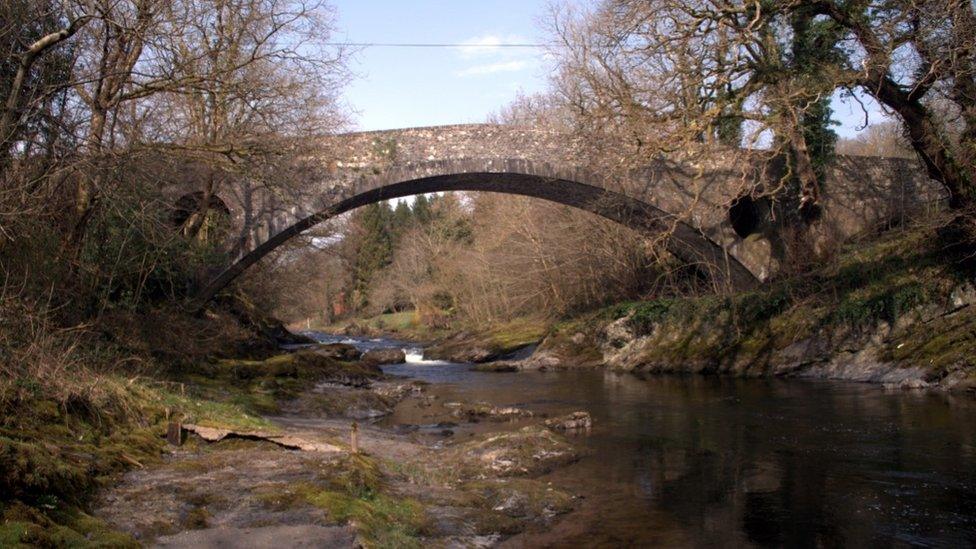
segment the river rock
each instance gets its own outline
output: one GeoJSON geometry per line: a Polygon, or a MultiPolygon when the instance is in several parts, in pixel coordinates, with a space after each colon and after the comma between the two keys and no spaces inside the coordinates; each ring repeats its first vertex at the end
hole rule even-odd
{"type": "Polygon", "coordinates": [[[339,447],[320,440],[312,440],[292,435],[258,431],[241,431],[188,424],[184,424],[183,429],[193,433],[208,442],[218,442],[228,438],[238,438],[250,440],[264,440],[289,449],[313,452],[337,453],[343,451],[339,447]]]}
{"type": "Polygon", "coordinates": [[[516,372],[524,370],[537,370],[541,371],[552,370],[560,370],[569,369],[563,360],[551,353],[544,351],[539,351],[526,358],[518,360],[500,360],[473,365],[471,369],[475,371],[487,372],[504,373],[516,372]]]}
{"type": "Polygon", "coordinates": [[[562,431],[576,431],[589,430],[592,426],[592,419],[590,414],[585,411],[577,411],[567,415],[550,419],[545,422],[546,426],[552,429],[562,431]]]}
{"type": "Polygon", "coordinates": [[[976,304],[976,286],[971,282],[967,282],[954,288],[950,295],[951,304],[956,309],[971,305],[976,304]]]}
{"type": "Polygon", "coordinates": [[[481,363],[490,361],[498,357],[498,353],[482,347],[472,346],[458,349],[446,347],[437,347],[425,349],[422,357],[427,360],[439,360],[457,363],[481,363]]]}
{"type": "Polygon", "coordinates": [[[494,512],[498,512],[510,517],[543,524],[548,524],[553,517],[571,511],[574,506],[574,496],[555,488],[551,484],[536,479],[514,478],[503,478],[501,479],[479,480],[464,483],[462,489],[477,496],[483,500],[483,504],[494,512]]]}
{"type": "Polygon", "coordinates": [[[493,421],[508,421],[523,418],[529,418],[534,416],[533,412],[515,407],[497,407],[487,403],[481,402],[472,404],[462,403],[449,403],[444,406],[453,408],[452,415],[461,418],[466,418],[470,420],[487,419],[493,421]]]}
{"type": "Polygon", "coordinates": [[[923,379],[915,378],[908,378],[896,383],[883,383],[883,388],[890,390],[924,390],[929,388],[930,384],[923,379]]]}
{"type": "Polygon", "coordinates": [[[355,346],[349,344],[339,343],[334,343],[330,344],[322,344],[314,348],[314,352],[334,359],[346,361],[356,360],[360,358],[362,354],[355,346]]]}
{"type": "Polygon", "coordinates": [[[511,361],[495,361],[474,365],[471,369],[475,371],[485,372],[504,373],[518,372],[520,369],[520,363],[511,361]]]}
{"type": "Polygon", "coordinates": [[[383,397],[391,399],[396,402],[399,402],[410,396],[417,397],[423,395],[427,383],[417,380],[413,380],[405,383],[393,382],[377,382],[372,386],[372,390],[377,394],[383,397]]]}
{"type": "Polygon", "coordinates": [[[447,454],[448,459],[456,462],[462,472],[468,476],[476,478],[519,476],[537,476],[576,461],[579,457],[575,448],[559,435],[541,426],[528,426],[516,431],[485,435],[452,447],[447,454]]]}
{"type": "Polygon", "coordinates": [[[541,371],[552,370],[566,369],[566,365],[563,360],[554,354],[546,351],[541,351],[536,353],[521,362],[520,369],[532,369],[541,371]]]}
{"type": "Polygon", "coordinates": [[[365,352],[362,357],[362,361],[377,365],[405,363],[406,359],[405,353],[402,349],[394,348],[385,348],[383,349],[375,349],[365,352]]]}

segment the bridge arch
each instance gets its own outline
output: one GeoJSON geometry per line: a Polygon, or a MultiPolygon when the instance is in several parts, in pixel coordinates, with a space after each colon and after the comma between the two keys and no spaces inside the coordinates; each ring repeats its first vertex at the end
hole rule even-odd
{"type": "Polygon", "coordinates": [[[360,174],[352,184],[328,186],[321,191],[328,194],[321,209],[298,220],[254,246],[203,286],[197,297],[199,304],[204,304],[252,265],[290,239],[320,223],[349,211],[372,203],[414,195],[450,191],[479,191],[518,195],[542,199],[587,211],[644,233],[668,233],[666,244],[668,251],[686,263],[698,265],[720,283],[731,289],[747,289],[755,287],[759,282],[755,275],[721,246],[674,215],[649,203],[606,188],[606,178],[574,168],[563,168],[523,159],[454,159],[412,163],[368,174],[360,174]]]}

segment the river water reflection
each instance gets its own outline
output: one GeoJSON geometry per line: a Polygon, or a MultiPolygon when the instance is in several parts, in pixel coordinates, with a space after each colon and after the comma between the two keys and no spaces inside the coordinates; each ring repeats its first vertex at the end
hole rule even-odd
{"type": "Polygon", "coordinates": [[[887,392],[873,385],[776,380],[744,380],[710,377],[640,377],[596,371],[497,373],[472,372],[462,365],[417,361],[385,368],[390,373],[426,380],[462,399],[518,406],[545,413],[564,413],[582,408],[594,416],[594,429],[577,440],[588,450],[583,459],[546,477],[556,486],[583,496],[581,510],[568,516],[548,532],[525,535],[508,541],[508,545],[638,546],[939,546],[960,547],[976,545],[976,401],[972,397],[887,392]]]}

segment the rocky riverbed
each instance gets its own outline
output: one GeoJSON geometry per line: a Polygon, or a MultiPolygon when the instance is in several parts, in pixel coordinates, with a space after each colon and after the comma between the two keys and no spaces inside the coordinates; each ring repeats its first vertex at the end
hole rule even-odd
{"type": "MultiPolygon", "coordinates": [[[[144,544],[165,547],[283,547],[418,546],[432,542],[442,545],[473,546],[491,545],[520,532],[544,529],[558,516],[574,509],[576,497],[537,478],[577,460],[581,451],[564,435],[567,424],[574,429],[580,418],[549,419],[518,408],[444,398],[424,383],[386,376],[376,366],[380,363],[402,360],[402,351],[371,350],[361,355],[352,346],[328,345],[290,355],[289,362],[277,361],[278,370],[260,373],[260,385],[291,384],[291,374],[310,368],[323,370],[305,388],[279,391],[265,429],[224,429],[187,424],[184,445],[171,448],[161,465],[134,470],[100,496],[95,514],[144,544]],[[417,423],[378,425],[374,422],[397,409],[409,410],[406,415],[423,419],[417,423]]],[[[257,376],[264,365],[234,365],[236,377],[257,376]]]]}
{"type": "Polygon", "coordinates": [[[896,545],[906,540],[930,546],[966,546],[974,543],[976,401],[953,392],[886,391],[868,384],[695,376],[652,376],[590,368],[498,368],[421,359],[421,351],[407,344],[370,337],[310,348],[262,361],[220,361],[187,378],[187,390],[264,411],[224,428],[185,408],[186,444],[170,448],[163,461],[130,472],[100,496],[95,515],[146,545],[168,547],[231,546],[417,547],[422,545],[476,547],[789,545],[814,538],[826,545],[896,545]],[[406,363],[384,364],[362,359],[362,350],[404,346],[406,363]]]}

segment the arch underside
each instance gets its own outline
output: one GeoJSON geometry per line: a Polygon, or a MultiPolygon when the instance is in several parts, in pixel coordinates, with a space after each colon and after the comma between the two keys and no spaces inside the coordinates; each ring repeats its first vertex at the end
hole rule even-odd
{"type": "Polygon", "coordinates": [[[388,183],[390,175],[372,185],[359,185],[366,190],[302,219],[263,242],[220,273],[203,288],[198,297],[200,303],[204,304],[249,267],[289,239],[322,222],[356,208],[380,201],[420,194],[450,191],[475,191],[503,193],[537,198],[585,210],[639,231],[652,234],[667,234],[666,249],[681,261],[698,266],[716,281],[730,289],[748,289],[758,285],[758,279],[743,265],[723,248],[697,230],[657,207],[614,191],[568,179],[517,172],[477,171],[473,172],[430,175],[388,183]]]}

